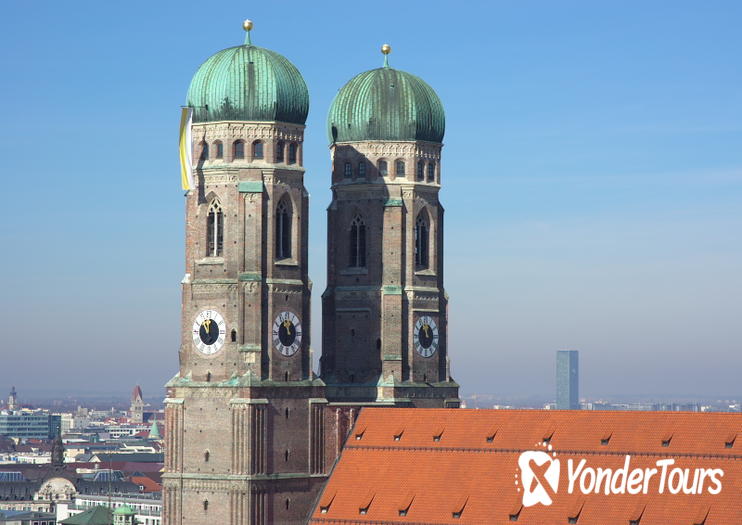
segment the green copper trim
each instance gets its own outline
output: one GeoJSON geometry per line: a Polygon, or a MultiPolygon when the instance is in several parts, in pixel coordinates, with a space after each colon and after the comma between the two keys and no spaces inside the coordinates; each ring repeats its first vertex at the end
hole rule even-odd
{"type": "Polygon", "coordinates": [[[266,281],[267,284],[278,284],[291,285],[302,286],[304,285],[303,281],[295,279],[277,279],[267,278],[266,281]]]}
{"type": "Polygon", "coordinates": [[[384,207],[402,207],[404,204],[402,199],[398,199],[388,198],[384,204],[384,207]]]}
{"type": "Polygon", "coordinates": [[[238,183],[238,189],[240,193],[262,193],[264,190],[263,181],[243,181],[238,183]]]}
{"type": "Polygon", "coordinates": [[[238,274],[238,280],[241,282],[245,282],[262,281],[262,275],[258,272],[246,272],[238,274]]]}
{"type": "Polygon", "coordinates": [[[386,285],[383,287],[383,291],[384,295],[402,295],[403,293],[403,289],[401,286],[391,285],[386,285]]]}
{"type": "Polygon", "coordinates": [[[246,344],[248,345],[243,345],[239,347],[239,351],[242,352],[261,352],[262,348],[260,344],[246,344]]]}
{"type": "Polygon", "coordinates": [[[236,284],[238,280],[227,278],[218,278],[216,279],[197,279],[193,280],[191,284],[195,285],[214,284],[236,284]]]}
{"type": "Polygon", "coordinates": [[[399,355],[384,354],[383,356],[383,360],[386,361],[401,361],[402,357],[399,355]]]}

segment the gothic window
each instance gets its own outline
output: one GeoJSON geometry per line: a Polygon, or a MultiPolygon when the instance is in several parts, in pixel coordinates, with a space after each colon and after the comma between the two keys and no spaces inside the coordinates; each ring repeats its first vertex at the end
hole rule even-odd
{"type": "Polygon", "coordinates": [[[200,152],[201,150],[200,159],[203,160],[208,160],[209,156],[209,148],[208,144],[204,141],[200,143],[200,152]]]}
{"type": "Polygon", "coordinates": [[[359,162],[358,167],[358,175],[361,179],[366,177],[366,162],[362,160],[362,161],[359,162]]]}
{"type": "Polygon", "coordinates": [[[291,207],[287,198],[283,198],[279,203],[276,210],[276,221],[275,219],[276,228],[275,241],[276,259],[285,259],[291,257],[291,207]]]}
{"type": "Polygon", "coordinates": [[[234,142],[233,147],[233,159],[245,159],[245,144],[243,140],[239,140],[234,142]]]}
{"type": "Polygon", "coordinates": [[[344,167],[344,177],[347,178],[351,178],[353,174],[352,166],[351,162],[345,162],[344,167]]]}
{"type": "Polygon", "coordinates": [[[285,142],[283,141],[278,141],[278,142],[276,146],[276,162],[279,163],[284,161],[284,156],[285,142]]]}
{"type": "Polygon", "coordinates": [[[297,144],[292,142],[289,146],[288,151],[288,164],[292,164],[296,163],[297,159],[297,144]]]}
{"type": "Polygon", "coordinates": [[[216,198],[210,205],[207,217],[207,256],[222,256],[223,254],[224,215],[219,202],[216,198]]]}
{"type": "Polygon", "coordinates": [[[378,167],[379,175],[383,177],[388,175],[388,168],[387,161],[385,160],[379,160],[378,163],[378,167]]]}
{"type": "Polygon", "coordinates": [[[215,154],[215,158],[220,159],[224,158],[223,157],[223,143],[220,141],[215,141],[213,145],[214,146],[215,154]]]}
{"type": "Polygon", "coordinates": [[[423,181],[424,179],[424,161],[420,160],[417,164],[416,179],[416,181],[423,181]]]}
{"type": "Polygon", "coordinates": [[[427,182],[434,182],[435,180],[435,162],[432,161],[428,163],[427,170],[427,182]]]}
{"type": "Polygon", "coordinates": [[[419,214],[415,224],[414,236],[415,244],[415,263],[416,269],[426,269],[429,265],[429,224],[425,213],[424,211],[419,214]]]}
{"type": "Polygon", "coordinates": [[[401,160],[397,160],[395,163],[395,176],[398,177],[405,177],[405,162],[401,160]]]}
{"type": "Polygon", "coordinates": [[[356,215],[351,224],[350,233],[350,249],[349,266],[362,268],[366,266],[366,227],[364,222],[360,215],[356,215]]]}
{"type": "Polygon", "coordinates": [[[254,141],[252,145],[252,159],[264,159],[264,147],[263,142],[259,141],[254,141]]]}

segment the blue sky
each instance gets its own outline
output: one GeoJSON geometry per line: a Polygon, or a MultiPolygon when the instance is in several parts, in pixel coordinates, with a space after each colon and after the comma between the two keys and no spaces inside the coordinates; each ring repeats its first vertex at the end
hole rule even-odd
{"type": "Polygon", "coordinates": [[[466,393],[490,392],[509,397],[553,396],[555,350],[580,349],[582,395],[739,396],[742,361],[742,69],[740,65],[742,3],[731,1],[580,2],[576,1],[406,2],[367,5],[354,2],[46,2],[6,2],[0,20],[0,100],[4,101],[0,131],[4,204],[0,212],[1,272],[0,312],[7,328],[0,344],[0,392],[14,383],[22,391],[127,391],[138,381],[152,398],[176,371],[179,336],[179,285],[183,272],[183,199],[179,184],[176,142],[179,113],[192,74],[211,53],[242,42],[241,19],[254,19],[253,43],[281,52],[297,65],[309,85],[311,104],[305,147],[306,184],[311,194],[310,273],[314,283],[314,348],[320,351],[320,296],[325,284],[325,209],[330,200],[325,117],[334,93],[353,75],[381,65],[380,44],[392,44],[391,66],[420,75],[441,95],[447,114],[441,198],[446,208],[446,286],[450,297],[450,348],[454,375],[466,393]]]}

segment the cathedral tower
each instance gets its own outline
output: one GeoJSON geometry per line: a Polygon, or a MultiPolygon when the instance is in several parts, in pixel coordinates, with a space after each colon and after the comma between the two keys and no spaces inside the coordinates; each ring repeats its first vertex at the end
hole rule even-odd
{"type": "Polygon", "coordinates": [[[282,54],[252,45],[250,38],[251,22],[245,21],[246,44],[222,50],[204,61],[192,79],[186,102],[193,110],[193,138],[195,187],[186,194],[186,225],[185,276],[182,282],[182,335],[179,372],[167,385],[166,414],[166,457],[163,492],[165,525],[302,523],[324,478],[323,431],[324,384],[312,374],[310,350],[310,281],[307,274],[308,194],[303,185],[303,132],[309,104],[307,88],[299,71],[282,54]]]}
{"type": "Polygon", "coordinates": [[[450,376],[447,342],[447,298],[443,284],[443,208],[438,198],[441,187],[441,153],[445,124],[443,105],[433,89],[420,78],[388,66],[389,45],[383,46],[384,66],[357,75],[340,90],[330,108],[328,122],[332,168],[332,201],[328,210],[328,248],[327,289],[323,295],[323,351],[320,374],[328,386],[327,397],[333,401],[427,407],[458,407],[458,386],[450,376]]]}

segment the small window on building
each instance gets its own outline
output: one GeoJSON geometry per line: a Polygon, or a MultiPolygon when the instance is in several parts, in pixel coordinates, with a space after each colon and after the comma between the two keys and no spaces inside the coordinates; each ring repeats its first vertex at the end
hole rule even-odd
{"type": "Polygon", "coordinates": [[[345,162],[344,167],[344,177],[347,178],[351,178],[353,174],[352,166],[351,162],[345,162]]]}
{"type": "Polygon", "coordinates": [[[279,203],[276,210],[276,240],[275,238],[276,259],[285,259],[291,257],[291,209],[290,204],[287,198],[283,198],[279,203]]]}
{"type": "Polygon", "coordinates": [[[211,204],[207,216],[207,256],[217,257],[223,255],[224,216],[219,201],[215,199],[211,204]]]}
{"type": "Polygon", "coordinates": [[[350,233],[350,251],[349,266],[352,267],[361,268],[366,267],[366,227],[361,215],[356,215],[351,224],[350,233]]]}
{"type": "Polygon", "coordinates": [[[254,141],[252,147],[253,149],[252,154],[252,158],[255,159],[263,159],[264,157],[264,149],[263,142],[259,141],[254,141]]]}
{"type": "Polygon", "coordinates": [[[237,335],[236,330],[233,329],[231,332],[231,337],[230,335],[231,342],[236,342],[237,340],[237,335]]]}
{"type": "Polygon", "coordinates": [[[209,158],[209,148],[208,144],[205,141],[200,143],[201,152],[200,157],[201,160],[208,160],[209,158]]]}
{"type": "Polygon", "coordinates": [[[204,462],[209,462],[210,457],[210,453],[209,451],[205,451],[204,456],[204,462]]]}
{"type": "Polygon", "coordinates": [[[434,182],[435,180],[435,162],[430,162],[428,163],[427,170],[427,182],[434,182]]]}
{"type": "Polygon", "coordinates": [[[429,265],[429,226],[424,210],[418,216],[415,226],[414,234],[415,248],[415,261],[416,269],[427,269],[429,265]]]}
{"type": "Polygon", "coordinates": [[[289,450],[286,450],[284,454],[285,463],[286,462],[288,462],[290,454],[289,450]]]}
{"type": "Polygon", "coordinates": [[[203,503],[203,508],[205,511],[208,510],[209,503],[208,500],[204,500],[203,503]]]}
{"type": "Polygon", "coordinates": [[[244,141],[239,140],[234,142],[233,147],[233,159],[245,159],[245,145],[244,141]]]}
{"type": "Polygon", "coordinates": [[[297,144],[295,143],[290,143],[288,150],[288,164],[292,164],[296,163],[297,159],[297,144]]]}
{"type": "Polygon", "coordinates": [[[366,162],[362,160],[358,164],[358,176],[361,178],[366,178],[366,171],[367,167],[366,166],[366,162]]]}
{"type": "Polygon", "coordinates": [[[284,156],[285,142],[283,141],[278,141],[276,147],[275,158],[276,156],[276,162],[279,163],[284,161],[284,156]]]}
{"type": "Polygon", "coordinates": [[[388,174],[388,168],[387,161],[385,160],[379,160],[378,163],[378,167],[379,175],[383,177],[387,176],[388,174]]]}
{"type": "Polygon", "coordinates": [[[421,160],[417,162],[416,181],[424,181],[424,170],[425,162],[421,160]]]}
{"type": "Polygon", "coordinates": [[[401,160],[397,160],[395,163],[395,176],[398,177],[405,177],[405,162],[401,160]]]}
{"type": "Polygon", "coordinates": [[[217,141],[213,143],[215,154],[215,158],[220,159],[224,158],[223,157],[223,150],[224,152],[223,144],[221,141],[217,141]]]}

